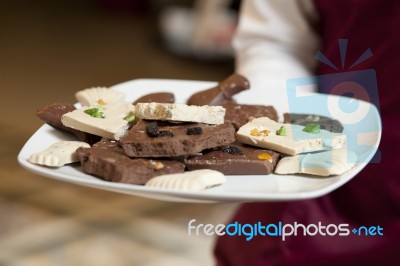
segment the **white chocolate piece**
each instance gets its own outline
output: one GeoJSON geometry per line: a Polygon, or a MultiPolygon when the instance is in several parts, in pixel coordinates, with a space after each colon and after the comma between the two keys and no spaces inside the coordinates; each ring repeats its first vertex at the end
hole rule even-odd
{"type": "Polygon", "coordinates": [[[70,163],[80,161],[75,151],[80,147],[90,148],[90,145],[84,142],[76,141],[60,141],[53,144],[43,151],[32,154],[28,159],[28,161],[34,164],[43,165],[51,167],[60,167],[70,163]]]}
{"type": "Polygon", "coordinates": [[[357,155],[353,152],[349,150],[343,149],[337,149],[339,150],[323,151],[324,152],[310,153],[285,157],[280,160],[277,165],[275,169],[275,174],[296,174],[298,173],[315,175],[319,176],[323,176],[340,175],[351,169],[357,161],[357,155]]]}
{"type": "Polygon", "coordinates": [[[90,88],[79,91],[75,94],[75,96],[78,101],[78,102],[82,104],[82,106],[103,105],[110,105],[118,103],[123,102],[125,98],[125,94],[122,92],[117,91],[109,88],[103,87],[92,87],[94,88],[90,88]]]}
{"type": "Polygon", "coordinates": [[[182,121],[183,122],[194,122],[210,124],[224,124],[225,108],[221,106],[191,106],[184,104],[155,103],[154,103],[140,103],[136,104],[136,112],[137,117],[144,119],[159,120],[182,121]]]}
{"type": "Polygon", "coordinates": [[[167,189],[186,190],[184,191],[190,190],[194,191],[201,190],[221,184],[226,182],[226,178],[224,174],[220,172],[214,170],[206,169],[198,170],[183,172],[185,173],[171,174],[163,175],[155,177],[150,180],[144,185],[150,187],[167,189]]]}
{"type": "Polygon", "coordinates": [[[345,147],[346,143],[346,135],[339,133],[333,133],[321,129],[319,133],[316,134],[304,132],[304,126],[289,124],[285,124],[276,122],[267,117],[263,117],[259,118],[256,118],[241,127],[236,134],[236,137],[239,142],[272,150],[290,155],[295,155],[301,153],[325,150],[338,149],[345,147]],[[259,131],[268,130],[269,132],[267,135],[255,136],[250,133],[255,129],[259,131]],[[283,125],[286,129],[286,136],[277,135],[277,132],[283,125]]]}
{"type": "Polygon", "coordinates": [[[133,104],[128,103],[124,102],[108,106],[104,106],[103,112],[105,117],[103,118],[92,117],[92,116],[84,112],[86,110],[94,107],[84,107],[65,114],[61,118],[62,123],[66,126],[72,128],[99,136],[110,139],[118,140],[128,131],[129,123],[124,118],[129,115],[133,114],[134,108],[133,104]]]}

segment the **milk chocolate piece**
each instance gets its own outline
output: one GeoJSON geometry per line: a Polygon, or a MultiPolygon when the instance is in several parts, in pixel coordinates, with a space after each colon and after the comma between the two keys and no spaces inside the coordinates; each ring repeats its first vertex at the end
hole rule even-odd
{"type": "Polygon", "coordinates": [[[228,103],[221,105],[226,109],[225,116],[225,121],[230,121],[234,126],[236,130],[254,118],[263,117],[268,117],[276,122],[278,118],[277,112],[273,106],[255,105],[249,105],[237,104],[230,102],[232,103],[228,103]]]}
{"type": "Polygon", "coordinates": [[[204,152],[203,154],[189,157],[184,160],[188,170],[207,169],[217,170],[227,175],[264,175],[272,173],[280,156],[279,153],[269,150],[245,145],[235,142],[236,143],[222,147],[221,149],[204,152]]]}
{"type": "Polygon", "coordinates": [[[213,148],[229,144],[235,141],[235,132],[233,127],[229,121],[219,125],[210,125],[198,123],[176,123],[161,121],[157,122],[157,131],[154,136],[149,136],[148,131],[148,126],[154,122],[146,120],[140,120],[121,140],[121,144],[127,155],[133,157],[169,157],[190,155],[194,155],[205,149],[213,148]],[[187,135],[187,128],[200,127],[203,134],[187,135]],[[158,132],[171,132],[162,136],[157,136],[158,132]]]}
{"type": "Polygon", "coordinates": [[[215,87],[205,90],[196,93],[191,96],[188,101],[188,105],[196,105],[200,106],[207,105],[221,105],[224,103],[232,101],[232,96],[242,91],[246,90],[250,88],[249,81],[244,77],[238,74],[233,74],[222,81],[215,87]]]}
{"type": "Polygon", "coordinates": [[[74,129],[64,126],[61,121],[61,117],[66,113],[73,111],[76,109],[73,104],[65,103],[53,103],[38,109],[35,114],[42,120],[54,128],[58,129],[74,134],[78,140],[85,142],[91,145],[99,141],[100,141],[101,137],[74,129]]]}
{"type": "Polygon", "coordinates": [[[174,103],[175,101],[175,99],[174,94],[167,92],[159,92],[157,93],[151,93],[143,96],[139,98],[134,102],[133,101],[133,105],[135,105],[138,103],[149,103],[153,102],[162,103],[174,103]]]}
{"type": "Polygon", "coordinates": [[[334,133],[342,133],[343,131],[343,126],[338,120],[323,116],[312,114],[300,114],[288,113],[284,113],[284,123],[288,123],[306,126],[306,125],[311,124],[316,124],[320,125],[320,128],[334,133]]]}
{"type": "Polygon", "coordinates": [[[103,140],[93,145],[91,148],[79,148],[77,152],[84,172],[97,176],[106,181],[118,182],[141,185],[145,184],[150,178],[160,175],[179,173],[184,172],[185,167],[183,163],[176,161],[164,159],[157,160],[153,159],[130,159],[116,141],[103,140]]]}

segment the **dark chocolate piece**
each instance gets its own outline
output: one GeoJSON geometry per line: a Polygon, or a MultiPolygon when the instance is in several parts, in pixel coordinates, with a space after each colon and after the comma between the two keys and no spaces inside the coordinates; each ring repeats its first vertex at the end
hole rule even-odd
{"type": "Polygon", "coordinates": [[[101,140],[101,137],[88,133],[64,126],[61,121],[61,117],[66,113],[70,112],[76,109],[73,104],[65,103],[55,103],[47,105],[41,108],[36,111],[36,115],[43,121],[54,128],[58,129],[74,134],[78,140],[85,142],[91,145],[101,140]]]}
{"type": "Polygon", "coordinates": [[[63,125],[61,121],[61,116],[76,109],[73,104],[65,103],[53,103],[40,108],[36,111],[36,115],[42,120],[51,126],[55,128],[64,130],[68,130],[68,128],[63,125]]]}
{"type": "Polygon", "coordinates": [[[335,133],[342,133],[343,131],[343,126],[338,120],[323,116],[312,114],[302,114],[284,113],[284,123],[287,123],[299,125],[306,126],[310,124],[317,124],[321,127],[319,128],[335,133]]]}
{"type": "Polygon", "coordinates": [[[278,118],[277,112],[273,106],[255,105],[247,105],[231,103],[227,103],[222,105],[226,110],[225,117],[225,121],[230,121],[234,126],[238,130],[242,126],[254,118],[263,117],[268,117],[276,122],[278,118]]]}
{"type": "Polygon", "coordinates": [[[118,182],[141,185],[145,184],[150,178],[160,175],[178,173],[184,172],[185,167],[183,163],[177,161],[162,159],[164,160],[146,159],[133,159],[128,157],[116,141],[103,140],[93,145],[91,148],[78,148],[77,153],[79,158],[84,172],[97,176],[106,181],[118,182]]]}
{"type": "Polygon", "coordinates": [[[232,96],[242,91],[246,90],[250,88],[249,81],[244,77],[238,74],[233,74],[222,81],[215,87],[205,90],[196,93],[191,96],[188,101],[188,105],[196,105],[200,106],[205,105],[221,105],[224,103],[233,101],[232,96]]]}
{"type": "Polygon", "coordinates": [[[151,93],[143,96],[139,98],[134,102],[133,101],[133,105],[135,105],[138,103],[149,103],[153,102],[162,103],[174,103],[175,101],[175,99],[174,94],[167,92],[159,92],[157,93],[151,93]]]}
{"type": "Polygon", "coordinates": [[[121,140],[121,144],[127,155],[133,157],[170,157],[190,155],[194,155],[205,149],[213,148],[229,144],[235,141],[235,132],[233,126],[228,122],[218,125],[212,125],[197,123],[186,123],[158,122],[157,125],[159,132],[163,131],[167,131],[171,132],[173,136],[167,137],[149,137],[146,131],[147,126],[152,122],[145,120],[140,120],[136,125],[131,128],[128,132],[121,140]],[[200,135],[187,135],[187,129],[192,127],[200,127],[204,133],[200,135]]]}
{"type": "Polygon", "coordinates": [[[192,156],[185,159],[184,161],[188,170],[209,169],[220,171],[226,175],[266,175],[272,173],[279,159],[280,155],[279,153],[269,150],[245,145],[235,142],[235,143],[221,149],[208,151],[201,155],[192,156]],[[270,157],[270,160],[264,158],[266,157],[270,157]]]}

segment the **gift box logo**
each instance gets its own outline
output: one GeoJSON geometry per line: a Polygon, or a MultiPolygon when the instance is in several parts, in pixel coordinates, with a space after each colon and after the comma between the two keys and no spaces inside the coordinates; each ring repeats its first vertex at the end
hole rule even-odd
{"type": "Polygon", "coordinates": [[[378,90],[375,70],[371,69],[352,71],[351,69],[372,56],[372,51],[368,49],[347,69],[345,69],[345,62],[347,46],[348,42],[347,39],[339,39],[339,45],[341,60],[341,70],[319,51],[316,55],[316,59],[334,69],[338,70],[338,73],[323,75],[290,79],[286,82],[289,107],[289,113],[300,113],[317,114],[333,118],[339,120],[344,126],[347,139],[347,148],[355,152],[359,155],[358,162],[363,163],[373,162],[374,163],[380,162],[380,153],[374,142],[381,133],[381,125],[378,121],[376,113],[379,113],[379,103],[378,90]],[[318,91],[325,94],[300,93],[302,87],[307,86],[317,87],[318,91]],[[369,156],[375,154],[373,158],[369,156]]]}

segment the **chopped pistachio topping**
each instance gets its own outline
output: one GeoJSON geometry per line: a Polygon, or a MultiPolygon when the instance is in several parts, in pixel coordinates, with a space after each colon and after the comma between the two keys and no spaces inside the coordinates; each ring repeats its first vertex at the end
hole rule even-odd
{"type": "Polygon", "coordinates": [[[277,131],[276,134],[280,136],[285,136],[287,135],[286,131],[286,127],[285,126],[281,126],[277,131]]]}
{"type": "Polygon", "coordinates": [[[122,119],[126,120],[127,122],[131,122],[135,119],[135,115],[132,113],[129,114],[122,119]]]}
{"type": "Polygon", "coordinates": [[[308,133],[317,134],[320,132],[320,125],[316,124],[309,124],[304,127],[303,131],[308,133]]]}
{"type": "Polygon", "coordinates": [[[98,118],[105,118],[105,116],[103,112],[100,110],[104,110],[103,108],[95,107],[93,108],[92,108],[84,110],[85,113],[93,117],[98,118]]]}

